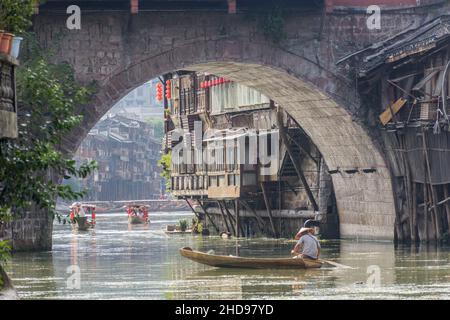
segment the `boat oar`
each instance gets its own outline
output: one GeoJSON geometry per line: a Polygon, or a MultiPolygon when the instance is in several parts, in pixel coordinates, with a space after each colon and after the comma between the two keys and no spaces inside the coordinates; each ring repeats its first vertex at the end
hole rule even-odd
{"type": "Polygon", "coordinates": [[[324,262],[325,263],[327,263],[331,265],[339,268],[348,269],[356,269],[350,266],[345,265],[337,263],[332,261],[322,259],[320,260],[324,262]]]}

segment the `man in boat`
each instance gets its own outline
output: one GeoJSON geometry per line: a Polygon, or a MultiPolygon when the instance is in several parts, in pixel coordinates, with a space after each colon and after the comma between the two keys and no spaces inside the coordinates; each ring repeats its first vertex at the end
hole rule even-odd
{"type": "Polygon", "coordinates": [[[321,249],[319,240],[315,236],[315,230],[313,226],[315,224],[308,220],[296,235],[295,238],[298,241],[294,248],[291,252],[294,256],[304,258],[315,260],[319,259],[320,253],[320,249],[321,249]]]}

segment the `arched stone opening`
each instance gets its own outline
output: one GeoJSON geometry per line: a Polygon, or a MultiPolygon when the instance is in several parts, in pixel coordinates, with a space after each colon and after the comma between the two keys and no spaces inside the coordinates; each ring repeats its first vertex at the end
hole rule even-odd
{"type": "Polygon", "coordinates": [[[298,123],[308,135],[321,152],[332,176],[340,223],[340,233],[342,237],[393,239],[394,231],[395,211],[390,174],[387,165],[375,143],[362,126],[351,116],[359,107],[358,96],[353,86],[309,60],[276,48],[265,43],[250,43],[242,39],[195,42],[157,55],[147,57],[123,67],[98,85],[100,89],[90,104],[81,110],[85,117],[83,125],[67,138],[65,148],[70,152],[74,152],[92,126],[122,97],[136,87],[153,78],[170,71],[182,69],[209,73],[224,77],[256,89],[281,105],[298,123]]]}

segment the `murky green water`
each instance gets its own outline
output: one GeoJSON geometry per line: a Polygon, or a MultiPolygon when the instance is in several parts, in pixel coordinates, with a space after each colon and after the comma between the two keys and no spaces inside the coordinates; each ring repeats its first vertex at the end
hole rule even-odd
{"type": "Polygon", "coordinates": [[[293,241],[260,239],[244,240],[223,240],[218,237],[207,237],[188,235],[167,236],[162,230],[168,224],[173,224],[182,218],[191,218],[191,213],[162,213],[152,213],[150,226],[129,226],[124,213],[98,215],[96,230],[77,234],[66,225],[55,225],[53,251],[44,253],[23,253],[14,255],[8,270],[22,299],[211,299],[431,299],[450,299],[450,248],[421,247],[417,249],[405,248],[395,249],[391,243],[342,241],[324,243],[322,257],[353,267],[353,269],[328,268],[306,270],[263,270],[219,269],[200,265],[179,256],[178,249],[184,245],[203,251],[212,249],[219,254],[235,254],[237,244],[240,256],[288,256],[293,241]],[[76,282],[67,281],[71,274],[67,272],[70,265],[77,265],[80,269],[80,289],[76,288],[76,282]]]}

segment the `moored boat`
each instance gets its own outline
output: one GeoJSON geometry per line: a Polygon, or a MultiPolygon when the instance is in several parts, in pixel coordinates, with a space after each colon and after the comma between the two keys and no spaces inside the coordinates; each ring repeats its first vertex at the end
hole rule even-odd
{"type": "Polygon", "coordinates": [[[323,265],[323,262],[319,260],[313,260],[301,258],[295,258],[291,257],[287,258],[252,258],[232,256],[214,255],[193,250],[188,247],[180,248],[180,254],[185,257],[195,262],[215,267],[230,268],[246,268],[261,269],[294,268],[298,269],[319,268],[323,265]]]}

